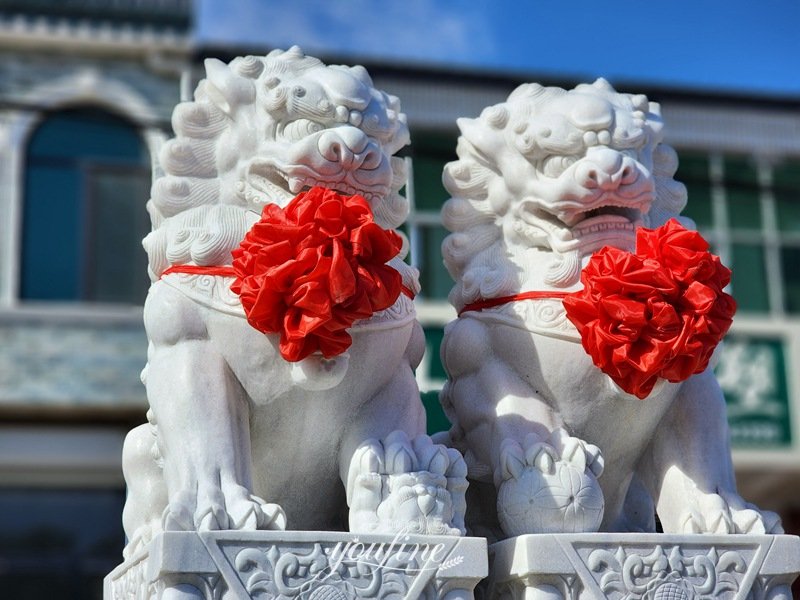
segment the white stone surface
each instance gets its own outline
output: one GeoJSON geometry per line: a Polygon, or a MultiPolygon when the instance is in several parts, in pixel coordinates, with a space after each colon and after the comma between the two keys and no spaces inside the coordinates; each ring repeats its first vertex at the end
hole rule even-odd
{"type": "MultiPolygon", "coordinates": [[[[238,297],[229,290],[232,276],[176,273],[159,278],[170,265],[224,266],[266,204],[287,205],[296,194],[312,186],[324,186],[345,194],[359,193],[370,203],[377,223],[389,230],[402,224],[408,203],[399,192],[406,180],[404,161],[392,155],[408,143],[408,132],[398,99],[375,89],[363,67],[328,67],[295,48],[267,56],[236,58],[229,66],[213,59],[206,62],[207,78],[199,83],[194,101],[177,105],[172,120],[177,137],[164,144],[149,206],[154,229],[145,241],[153,283],[143,313],[150,344],[143,379],[147,387],[150,423],[130,432],[122,460],[129,489],[124,517],[129,557],[163,529],[185,531],[278,529],[325,530],[346,527],[341,518],[349,504],[349,528],[352,532],[462,534],[466,467],[457,451],[433,444],[425,434],[425,416],[413,372],[424,351],[423,332],[416,319],[412,300],[402,295],[393,306],[355,323],[349,331],[353,341],[347,352],[329,360],[316,353],[294,364],[279,355],[277,334],[263,334],[249,325],[238,297]]],[[[417,273],[396,257],[390,264],[399,271],[407,288],[418,291],[417,273]]]]}
{"type": "Polygon", "coordinates": [[[160,534],[105,578],[104,600],[231,599],[258,599],[339,600],[362,598],[415,598],[461,600],[472,599],[475,585],[487,575],[487,552],[485,539],[448,536],[388,535],[306,532],[168,532],[160,534]]]}
{"type": "MultiPolygon", "coordinates": [[[[730,455],[724,397],[710,369],[681,383],[659,382],[644,402],[624,392],[593,364],[558,298],[520,300],[485,309],[464,311],[445,331],[441,358],[450,378],[442,394],[443,408],[453,424],[449,442],[465,453],[472,479],[495,485],[498,517],[504,534],[593,531],[654,531],[656,509],[665,531],[688,533],[781,533],[777,516],[749,505],[737,495],[730,455]]],[[[570,292],[581,288],[579,278],[592,253],[608,245],[633,251],[637,227],[657,227],[679,214],[686,202],[686,188],[673,179],[678,164],[674,150],[662,143],[663,127],[659,106],[642,95],[618,94],[607,82],[600,80],[568,91],[531,84],[520,86],[504,103],[486,108],[478,119],[459,119],[458,160],[445,167],[444,182],[452,197],[442,209],[443,222],[451,232],[443,244],[444,262],[456,282],[449,299],[459,312],[470,303],[528,292],[570,292]]],[[[495,503],[485,499],[476,509],[476,527],[492,525],[495,503]]]]}
{"type": "Polygon", "coordinates": [[[560,600],[691,600],[700,598],[770,600],[791,600],[790,586],[800,569],[800,538],[793,536],[743,535],[739,536],[646,534],[536,534],[508,539],[490,546],[490,577],[486,584],[488,599],[560,600]]]}

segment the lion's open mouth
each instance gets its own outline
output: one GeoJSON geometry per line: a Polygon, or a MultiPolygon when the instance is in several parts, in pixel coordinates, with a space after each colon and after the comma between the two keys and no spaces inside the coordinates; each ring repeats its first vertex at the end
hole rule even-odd
{"type": "Polygon", "coordinates": [[[372,202],[378,201],[386,192],[380,193],[355,186],[346,181],[327,180],[322,178],[311,176],[307,176],[302,178],[293,177],[288,179],[289,189],[292,194],[297,194],[310,188],[315,186],[319,186],[332,189],[338,193],[351,196],[357,194],[372,202]]]}
{"type": "Polygon", "coordinates": [[[634,208],[617,206],[606,206],[596,208],[581,214],[572,227],[573,234],[576,238],[609,231],[632,232],[641,223],[642,215],[640,211],[634,208]]]}
{"type": "Polygon", "coordinates": [[[621,194],[617,193],[603,194],[587,204],[585,209],[574,202],[557,213],[557,218],[572,231],[574,238],[609,230],[632,231],[634,227],[641,225],[644,217],[652,206],[653,197],[651,191],[646,189],[632,194],[621,194]]]}
{"type": "Polygon", "coordinates": [[[332,189],[341,194],[350,195],[360,195],[370,202],[377,202],[388,194],[389,190],[388,186],[379,185],[365,186],[360,185],[353,173],[343,172],[334,177],[326,177],[316,173],[305,165],[285,170],[277,166],[262,163],[251,166],[248,174],[246,187],[254,188],[247,193],[248,201],[261,205],[271,202],[279,202],[316,186],[320,186],[332,189]]]}
{"type": "Polygon", "coordinates": [[[602,206],[588,211],[582,215],[582,220],[588,220],[596,217],[608,215],[615,215],[623,217],[631,221],[635,220],[640,216],[638,210],[633,208],[620,206],[602,206]]]}
{"type": "Polygon", "coordinates": [[[641,226],[652,202],[652,195],[647,192],[633,198],[622,198],[610,195],[597,201],[587,210],[581,210],[574,206],[564,210],[552,219],[558,231],[550,239],[551,248],[561,251],[566,251],[580,247],[593,251],[603,245],[628,246],[635,235],[636,228],[641,226]]]}

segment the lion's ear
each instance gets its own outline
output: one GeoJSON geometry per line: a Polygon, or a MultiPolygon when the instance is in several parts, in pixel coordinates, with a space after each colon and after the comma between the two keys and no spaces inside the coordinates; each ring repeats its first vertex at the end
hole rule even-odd
{"type": "Polygon", "coordinates": [[[488,142],[486,129],[482,124],[479,119],[461,118],[457,118],[457,124],[462,136],[474,146],[479,148],[483,146],[488,142]]]}
{"type": "Polygon", "coordinates": [[[538,97],[546,93],[549,89],[537,83],[524,83],[517,87],[509,96],[507,102],[511,103],[521,98],[525,100],[530,100],[538,97]]]}
{"type": "Polygon", "coordinates": [[[611,85],[606,79],[601,77],[596,79],[592,85],[596,88],[602,90],[611,92],[615,92],[614,88],[611,85]]]}
{"type": "Polygon", "coordinates": [[[661,107],[660,103],[652,101],[650,101],[649,104],[649,112],[654,115],[661,117],[661,107]]]}
{"type": "Polygon", "coordinates": [[[204,61],[207,77],[204,88],[207,97],[224,112],[230,116],[239,105],[252,103],[255,98],[255,88],[252,81],[239,76],[230,69],[228,65],[215,58],[209,58],[204,61]]]}

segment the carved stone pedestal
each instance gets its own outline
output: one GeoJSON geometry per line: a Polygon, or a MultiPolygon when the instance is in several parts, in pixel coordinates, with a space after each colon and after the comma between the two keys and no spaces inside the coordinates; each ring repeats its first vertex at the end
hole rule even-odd
{"type": "Polygon", "coordinates": [[[490,577],[488,583],[488,598],[539,600],[688,600],[703,599],[792,600],[790,585],[800,571],[800,538],[793,536],[625,534],[542,534],[518,536],[490,546],[490,577]]]}
{"type": "Polygon", "coordinates": [[[207,600],[252,599],[344,600],[353,598],[472,599],[475,585],[487,575],[487,552],[485,539],[448,536],[398,535],[366,535],[332,532],[253,532],[226,531],[222,532],[168,532],[160,534],[144,549],[124,562],[105,578],[104,600],[207,600]]]}

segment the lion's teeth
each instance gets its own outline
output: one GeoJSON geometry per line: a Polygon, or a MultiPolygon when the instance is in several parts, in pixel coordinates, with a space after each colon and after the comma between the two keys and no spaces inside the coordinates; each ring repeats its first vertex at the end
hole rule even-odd
{"type": "Polygon", "coordinates": [[[292,177],[289,181],[289,188],[292,193],[296,194],[300,192],[303,188],[303,182],[301,179],[292,177]]]}

